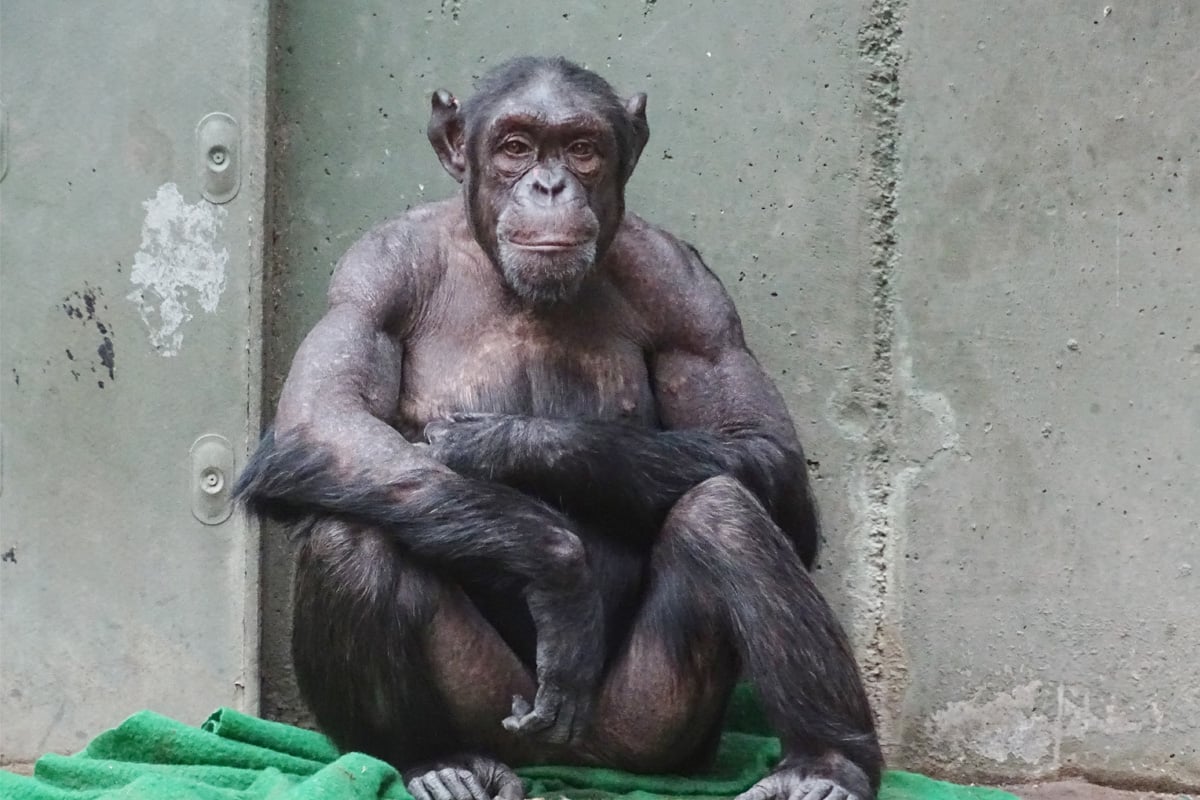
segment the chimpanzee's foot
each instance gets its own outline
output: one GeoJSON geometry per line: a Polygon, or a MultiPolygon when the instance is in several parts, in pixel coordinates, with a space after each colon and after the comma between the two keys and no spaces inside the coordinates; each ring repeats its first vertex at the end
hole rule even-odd
{"type": "Polygon", "coordinates": [[[417,800],[524,800],[525,792],[522,782],[508,767],[498,761],[481,756],[461,755],[414,767],[403,772],[408,792],[417,800]]]}
{"type": "Polygon", "coordinates": [[[831,780],[820,778],[800,778],[793,775],[782,775],[776,774],[767,777],[735,800],[863,800],[859,795],[851,793],[831,780]]]}
{"type": "Polygon", "coordinates": [[[866,773],[840,755],[834,754],[832,758],[801,761],[797,759],[787,759],[771,774],[757,783],[746,792],[738,796],[735,800],[876,800],[866,773]]]}

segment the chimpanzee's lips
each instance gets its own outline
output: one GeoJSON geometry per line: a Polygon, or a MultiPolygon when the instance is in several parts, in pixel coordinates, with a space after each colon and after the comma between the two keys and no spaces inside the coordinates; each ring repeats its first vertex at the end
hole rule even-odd
{"type": "Polygon", "coordinates": [[[547,239],[525,240],[513,238],[509,238],[507,243],[518,248],[538,252],[554,252],[579,248],[590,243],[591,239],[547,239]]]}

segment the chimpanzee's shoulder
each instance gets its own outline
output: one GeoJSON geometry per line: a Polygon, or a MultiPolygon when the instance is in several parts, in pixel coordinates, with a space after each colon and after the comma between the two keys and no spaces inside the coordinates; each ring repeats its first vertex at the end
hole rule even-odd
{"type": "Polygon", "coordinates": [[[445,274],[450,238],[466,230],[461,199],[419,205],[368,229],[345,253],[337,263],[330,281],[329,299],[332,304],[346,299],[357,302],[381,301],[399,295],[412,296],[431,291],[445,274]]]}
{"type": "Polygon", "coordinates": [[[714,314],[726,315],[732,311],[727,294],[720,280],[705,264],[699,252],[693,245],[663,228],[632,214],[627,214],[613,244],[612,270],[617,284],[631,304],[655,316],[675,318],[681,316],[707,318],[714,314]]]}

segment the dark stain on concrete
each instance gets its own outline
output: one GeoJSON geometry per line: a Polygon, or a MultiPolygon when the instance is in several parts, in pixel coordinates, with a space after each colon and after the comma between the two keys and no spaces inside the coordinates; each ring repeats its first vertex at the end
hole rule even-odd
{"type": "Polygon", "coordinates": [[[11,547],[0,556],[0,562],[7,562],[16,564],[17,560],[15,552],[15,547],[11,547]]]}
{"type": "MultiPolygon", "coordinates": [[[[91,371],[95,372],[97,363],[107,371],[110,380],[115,380],[115,350],[112,325],[98,316],[109,307],[102,302],[103,290],[85,283],[84,288],[71,293],[63,299],[61,306],[68,317],[82,322],[86,328],[94,327],[102,339],[96,349],[98,361],[93,361],[88,365],[91,371]]],[[[69,361],[76,361],[76,355],[70,347],[65,352],[69,361]]],[[[78,381],[79,370],[71,369],[72,376],[78,381]]],[[[98,381],[98,386],[104,389],[104,382],[98,381]]]]}
{"type": "Polygon", "coordinates": [[[107,368],[110,379],[115,379],[114,371],[115,365],[115,355],[113,343],[110,337],[104,336],[102,344],[96,349],[102,365],[107,368]]]}

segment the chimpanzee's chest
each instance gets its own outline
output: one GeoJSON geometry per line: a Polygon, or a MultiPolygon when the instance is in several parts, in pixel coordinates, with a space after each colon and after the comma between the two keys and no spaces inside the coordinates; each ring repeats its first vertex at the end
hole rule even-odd
{"type": "Polygon", "coordinates": [[[654,426],[657,419],[644,349],[623,325],[586,315],[548,320],[524,314],[496,315],[477,320],[450,313],[448,322],[409,340],[403,354],[401,394],[395,426],[408,437],[418,437],[427,422],[460,410],[552,417],[612,420],[624,419],[654,426]]]}

